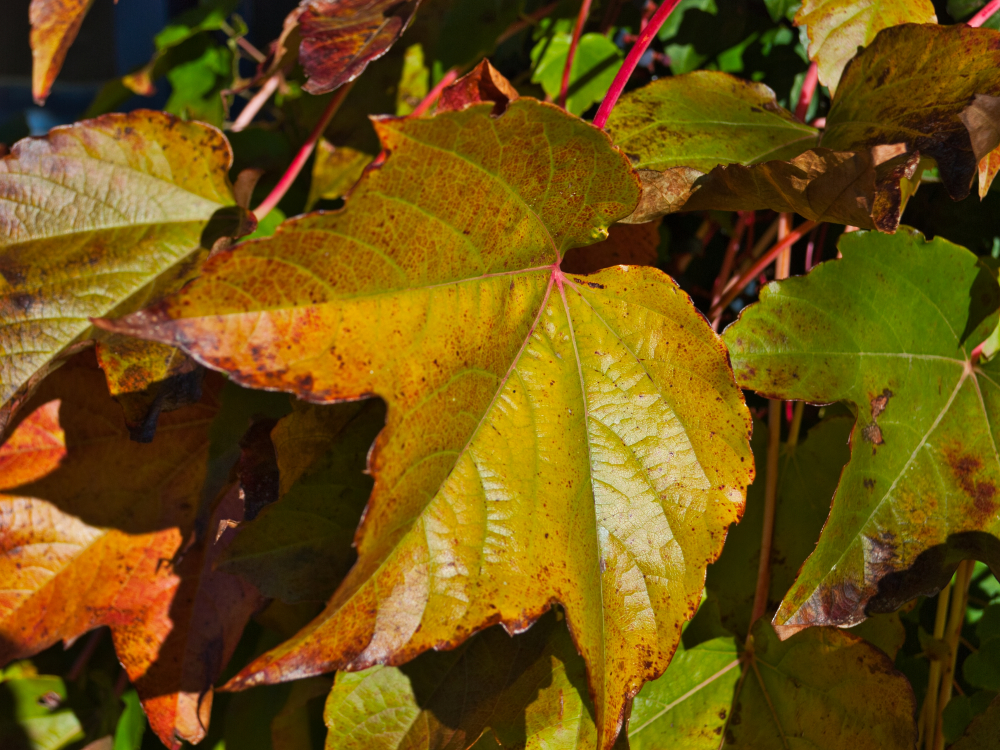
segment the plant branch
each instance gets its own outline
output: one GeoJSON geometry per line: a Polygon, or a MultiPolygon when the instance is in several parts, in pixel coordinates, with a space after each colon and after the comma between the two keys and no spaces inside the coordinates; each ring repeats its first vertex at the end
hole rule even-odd
{"type": "Polygon", "coordinates": [[[815,62],[811,62],[804,79],[795,111],[795,116],[804,123],[818,83],[818,68],[815,62]]]}
{"type": "Polygon", "coordinates": [[[263,106],[278,87],[281,79],[281,73],[276,73],[267,79],[258,91],[249,101],[240,114],[234,122],[231,128],[232,132],[239,132],[246,128],[253,120],[263,106]]]}
{"type": "MultiPolygon", "coordinates": [[[[924,745],[928,750],[932,749],[934,738],[937,713],[937,703],[942,665],[939,659],[931,660],[928,679],[928,687],[920,717],[918,747],[924,745]]],[[[947,585],[939,592],[933,634],[934,639],[941,640],[945,632],[946,617],[948,612],[949,597],[952,585],[950,580],[947,585]]]]}
{"type": "Polygon", "coordinates": [[[992,0],[988,3],[967,22],[967,25],[974,28],[982,26],[990,17],[1000,9],[1000,0],[992,0]]]}
{"type": "Polygon", "coordinates": [[[726,291],[718,304],[711,309],[709,317],[714,318],[719,312],[730,304],[751,281],[755,278],[783,251],[790,247],[819,223],[810,219],[790,232],[787,236],[772,247],[759,259],[726,291]]]}
{"type": "Polygon", "coordinates": [[[565,110],[573,62],[583,28],[588,20],[591,4],[591,0],[582,0],[576,23],[571,40],[563,73],[560,91],[557,104],[565,110]]]}
{"type": "Polygon", "coordinates": [[[437,100],[445,88],[454,83],[458,76],[458,72],[457,68],[452,68],[446,73],[409,115],[411,117],[419,117],[426,113],[437,100]]]}
{"type": "Polygon", "coordinates": [[[964,560],[959,566],[956,572],[945,636],[948,652],[948,661],[942,669],[940,692],[938,699],[933,748],[937,750],[943,750],[944,745],[943,726],[943,713],[952,695],[957,654],[968,601],[968,589],[971,581],[975,563],[973,560],[964,560]]]}
{"type": "Polygon", "coordinates": [[[643,28],[621,67],[599,108],[593,122],[594,126],[603,129],[617,101],[621,95],[629,78],[637,66],[639,61],[663,23],[681,0],[665,0],[651,18],[648,24],[643,28]]]}
{"type": "MultiPolygon", "coordinates": [[[[731,277],[736,256],[748,228],[748,218],[753,212],[739,212],[739,216],[732,235],[727,246],[720,271],[713,285],[711,304],[713,308],[720,300],[725,286],[731,277]]],[[[721,312],[712,319],[712,327],[717,331],[721,317],[721,312]]]]}
{"type": "Polygon", "coordinates": [[[353,82],[349,82],[340,88],[330,100],[326,108],[307,139],[281,178],[271,192],[253,212],[259,222],[279,203],[293,183],[315,148],[316,144],[349,92],[353,82]]]}

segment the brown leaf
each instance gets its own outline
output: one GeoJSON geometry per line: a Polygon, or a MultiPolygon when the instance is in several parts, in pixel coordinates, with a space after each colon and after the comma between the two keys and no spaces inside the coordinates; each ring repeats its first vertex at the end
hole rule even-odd
{"type": "Polygon", "coordinates": [[[490,101],[495,104],[492,114],[496,116],[503,113],[509,102],[516,100],[520,96],[512,84],[491,65],[489,61],[484,59],[475,69],[443,90],[437,108],[438,113],[461,110],[471,105],[490,101]]]}
{"type": "Polygon", "coordinates": [[[636,224],[645,223],[661,216],[683,210],[685,205],[697,188],[695,184],[705,173],[689,167],[676,167],[667,169],[662,172],[644,169],[637,170],[642,182],[642,194],[638,205],[630,215],[618,222],[622,224],[636,224]]]}
{"type": "Polygon", "coordinates": [[[29,18],[31,26],[30,41],[33,59],[32,91],[35,102],[39,105],[43,105],[62,66],[69,48],[75,39],[93,0],[32,0],[29,9],[29,18]]]}
{"type": "Polygon", "coordinates": [[[563,268],[567,273],[588,274],[616,265],[640,265],[651,266],[656,265],[660,240],[659,227],[661,222],[657,220],[640,224],[615,224],[609,227],[609,238],[599,243],[570,250],[563,262],[563,268]]]}

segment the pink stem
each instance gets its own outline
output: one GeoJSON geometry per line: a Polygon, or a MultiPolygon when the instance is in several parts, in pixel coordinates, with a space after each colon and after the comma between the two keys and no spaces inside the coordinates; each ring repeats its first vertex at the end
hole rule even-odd
{"type": "Polygon", "coordinates": [[[810,65],[803,82],[795,112],[795,116],[801,121],[804,122],[818,82],[818,68],[814,61],[810,65]]]}
{"type": "Polygon", "coordinates": [[[565,109],[572,67],[576,51],[583,28],[587,21],[590,12],[591,0],[582,0],[580,9],[568,52],[563,74],[558,101],[559,106],[565,109]]]}
{"type": "Polygon", "coordinates": [[[603,129],[628,80],[654,37],[680,0],[664,0],[640,34],[611,85],[592,123],[598,128],[603,129]]]}
{"type": "Polygon", "coordinates": [[[974,28],[982,26],[1000,7],[1000,0],[992,0],[976,13],[973,17],[967,21],[967,25],[974,28]]]}
{"type": "Polygon", "coordinates": [[[246,105],[234,122],[231,130],[234,132],[239,132],[246,128],[252,121],[266,102],[275,91],[280,83],[280,74],[275,74],[267,79],[261,88],[246,105]]]}
{"type": "Polygon", "coordinates": [[[316,144],[344,100],[351,87],[352,83],[347,83],[334,94],[313,130],[277,184],[271,192],[253,212],[258,221],[263,220],[281,200],[294,182],[303,167],[315,148],[316,144]]]}
{"type": "Polygon", "coordinates": [[[452,67],[414,109],[409,116],[412,117],[418,117],[422,115],[437,101],[444,89],[453,83],[458,78],[458,70],[452,67]]]}

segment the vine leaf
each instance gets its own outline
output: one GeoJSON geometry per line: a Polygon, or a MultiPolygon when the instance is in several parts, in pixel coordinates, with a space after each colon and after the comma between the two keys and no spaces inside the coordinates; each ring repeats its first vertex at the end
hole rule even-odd
{"type": "Polygon", "coordinates": [[[550,614],[540,619],[528,632],[512,637],[498,628],[490,628],[453,651],[425,654],[403,667],[376,666],[360,672],[339,672],[326,704],[325,719],[329,729],[326,748],[342,750],[364,750],[377,741],[388,750],[418,746],[430,750],[458,747],[497,748],[557,748],[561,750],[582,750],[596,748],[596,732],[587,693],[585,668],[563,623],[550,614]]]}
{"type": "Polygon", "coordinates": [[[836,91],[844,68],[856,54],[859,47],[867,47],[882,29],[906,23],[933,24],[938,21],[931,0],[806,0],[795,15],[795,25],[806,27],[809,38],[808,56],[817,64],[820,82],[827,86],[832,94],[836,91]]]}
{"type": "MultiPolygon", "coordinates": [[[[624,56],[622,51],[613,40],[604,34],[592,32],[579,37],[572,64],[566,98],[566,110],[578,116],[603,99],[621,66],[624,56]]],[[[560,19],[548,34],[544,32],[531,51],[533,69],[532,82],[540,84],[548,97],[555,99],[561,93],[562,80],[572,39],[573,21],[569,19],[560,19]]]]}
{"type": "Polygon", "coordinates": [[[627,153],[636,168],[660,171],[684,166],[706,173],[721,164],[752,164],[768,161],[790,159],[818,145],[819,130],[798,121],[792,114],[778,105],[773,91],[763,84],[749,82],[722,72],[700,71],[683,75],[665,77],[623,96],[611,113],[606,128],[615,144],[627,153]]]}
{"type": "Polygon", "coordinates": [[[916,743],[915,697],[907,679],[894,669],[888,656],[863,640],[832,628],[816,628],[781,643],[768,623],[759,619],[753,629],[753,648],[739,656],[736,638],[719,637],[680,652],[663,677],[646,685],[635,700],[629,730],[629,745],[636,750],[681,746],[694,749],[716,750],[723,741],[727,747],[752,749],[806,746],[837,750],[896,748],[912,748],[916,743]]]}
{"type": "MultiPolygon", "coordinates": [[[[187,550],[175,567],[170,564],[193,524],[207,465],[209,424],[217,409],[218,380],[214,378],[201,403],[163,416],[165,429],[148,446],[131,441],[117,405],[109,397],[100,371],[76,359],[48,378],[35,397],[35,407],[0,449],[0,565],[6,589],[0,600],[0,663],[32,655],[61,640],[70,640],[104,624],[111,628],[117,654],[142,699],[151,727],[168,747],[179,748],[182,740],[197,742],[204,736],[210,711],[212,686],[230,656],[250,615],[261,599],[245,582],[211,570],[217,546],[206,552],[204,540],[187,550]]],[[[220,513],[239,515],[239,498],[234,491],[221,504],[220,513]]]]}
{"type": "Polygon", "coordinates": [[[9,412],[12,398],[51,366],[54,359],[74,342],[88,337],[89,317],[129,311],[152,302],[148,290],[162,274],[181,279],[200,258],[200,234],[217,208],[234,202],[227,173],[232,157],[227,141],[217,129],[156,112],[138,111],[124,115],[108,115],[51,131],[45,138],[22,139],[0,163],[0,333],[0,402],[9,412]]]}
{"type": "Polygon", "coordinates": [[[936,160],[944,187],[955,201],[967,197],[980,160],[1000,144],[1000,57],[1000,32],[991,29],[971,28],[964,25],[907,24],[884,29],[846,68],[830,109],[820,145],[831,149],[857,151],[880,145],[904,144],[907,150],[936,160]]]}
{"type": "Polygon", "coordinates": [[[31,27],[30,40],[33,61],[32,78],[32,92],[34,100],[39,106],[43,105],[62,66],[69,48],[75,39],[93,0],[31,0],[29,8],[29,19],[31,27]]]}
{"type": "Polygon", "coordinates": [[[388,402],[387,424],[369,458],[375,488],[356,538],[358,561],[320,616],[295,638],[254,661],[228,684],[235,689],[338,669],[358,670],[380,663],[399,664],[430,648],[455,647],[474,631],[501,622],[513,633],[524,629],[555,602],[563,604],[577,646],[587,663],[602,748],[612,746],[630,696],[667,666],[683,621],[693,613],[704,583],[704,565],[719,554],[726,526],[739,516],[753,469],[748,447],[749,418],[720,343],[686,295],[654,268],[618,266],[584,278],[567,276],[559,266],[566,250],[605,238],[607,226],[633,209],[639,197],[638,178],[604,133],[554,106],[520,97],[494,118],[490,102],[426,118],[375,121],[388,159],[363,177],[343,211],[306,216],[286,223],[274,236],[212,257],[197,280],[162,304],[101,326],[175,345],[244,385],[291,391],[309,401],[326,402],[380,395],[388,402]]]}
{"type": "Polygon", "coordinates": [[[844,259],[823,263],[807,276],[767,285],[758,304],[749,307],[725,333],[738,383],[772,397],[817,402],[846,401],[858,418],[851,440],[851,459],[844,471],[823,534],[775,616],[775,628],[783,638],[811,625],[853,625],[867,614],[894,610],[915,595],[937,591],[963,557],[976,557],[1000,570],[1000,497],[1000,462],[996,446],[1000,396],[1000,368],[997,361],[974,364],[971,351],[997,326],[1000,290],[993,275],[968,251],[941,238],[929,241],[909,228],[892,236],[863,233],[844,235],[839,244],[844,259]]]}

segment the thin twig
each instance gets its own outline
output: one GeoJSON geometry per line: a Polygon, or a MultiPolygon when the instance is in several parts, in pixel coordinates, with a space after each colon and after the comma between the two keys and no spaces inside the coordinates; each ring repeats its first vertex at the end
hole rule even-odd
{"type": "Polygon", "coordinates": [[[817,86],[818,78],[818,69],[816,63],[812,61],[804,78],[794,116],[804,123],[817,86]]]}
{"type": "Polygon", "coordinates": [[[805,402],[801,401],[795,401],[792,419],[790,423],[788,438],[786,442],[786,451],[793,452],[797,445],[801,429],[801,425],[803,417],[805,402]]]}
{"type": "Polygon", "coordinates": [[[974,28],[982,26],[1000,7],[1000,0],[992,0],[988,3],[967,22],[967,25],[974,28]]]}
{"type": "Polygon", "coordinates": [[[603,129],[617,101],[621,95],[632,73],[657,32],[670,14],[681,0],[665,0],[653,15],[648,24],[642,30],[612,83],[593,121],[595,127],[603,129]]]}
{"type": "MultiPolygon", "coordinates": [[[[936,720],[937,716],[937,703],[942,665],[939,660],[932,660],[929,668],[928,687],[920,717],[918,747],[923,745],[929,750],[933,747],[936,720]]],[[[933,633],[934,638],[940,640],[944,636],[951,586],[951,580],[940,592],[939,591],[933,633]]]]}
{"type": "Polygon", "coordinates": [[[495,44],[498,46],[521,31],[529,27],[537,25],[541,20],[553,12],[560,5],[560,0],[556,0],[529,15],[523,16],[517,21],[513,22],[496,40],[495,44]]]}
{"type": "Polygon", "coordinates": [[[578,44],[584,27],[588,19],[591,5],[591,0],[582,0],[580,8],[568,51],[563,73],[559,96],[557,101],[559,106],[565,109],[573,62],[578,44]]]}
{"type": "Polygon", "coordinates": [[[267,79],[255,95],[251,98],[232,125],[231,130],[234,132],[239,132],[246,128],[253,120],[263,106],[279,86],[281,75],[279,72],[267,79]]]}
{"type": "Polygon", "coordinates": [[[419,117],[426,113],[437,100],[445,88],[454,83],[458,76],[458,70],[455,68],[450,69],[414,109],[409,116],[412,117],[419,117]]]}
{"type": "MultiPolygon", "coordinates": [[[[736,255],[746,232],[748,224],[748,216],[753,212],[739,212],[739,217],[727,246],[720,271],[713,285],[711,305],[713,307],[719,302],[726,284],[731,277],[736,255]]],[[[717,331],[721,318],[721,310],[718,315],[713,318],[712,323],[713,329],[717,331]]]]}
{"type": "Polygon", "coordinates": [[[778,478],[778,469],[780,450],[781,400],[770,400],[769,405],[769,437],[767,457],[767,472],[765,486],[765,503],[760,555],[750,626],[766,612],[770,583],[770,562],[772,545],[778,478]]]}
{"type": "Polygon", "coordinates": [[[943,713],[951,697],[958,649],[962,626],[964,622],[968,597],[968,589],[974,569],[975,561],[967,560],[960,563],[956,572],[946,632],[946,643],[948,647],[948,661],[942,671],[941,685],[937,705],[933,750],[943,750],[944,745],[943,724],[943,713]]]}
{"type": "Polygon", "coordinates": [[[353,82],[349,82],[341,87],[330,100],[326,108],[307,139],[277,184],[271,192],[253,212],[258,220],[263,220],[272,209],[279,203],[293,183],[315,148],[316,144],[349,92],[353,82]]]}

